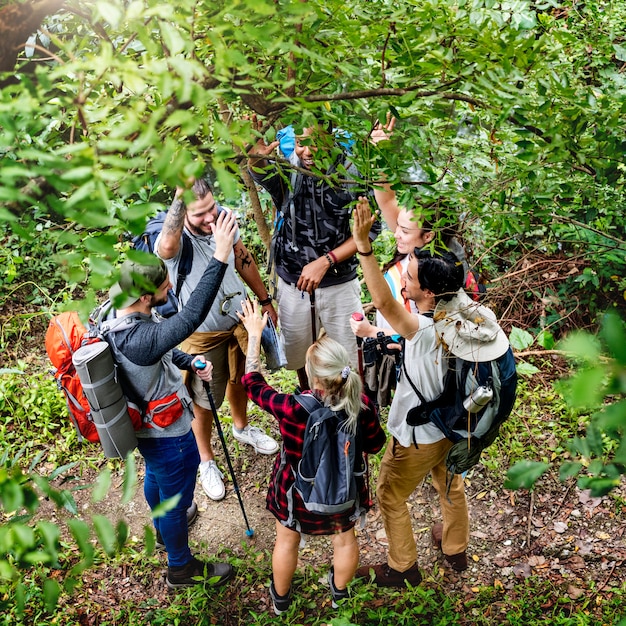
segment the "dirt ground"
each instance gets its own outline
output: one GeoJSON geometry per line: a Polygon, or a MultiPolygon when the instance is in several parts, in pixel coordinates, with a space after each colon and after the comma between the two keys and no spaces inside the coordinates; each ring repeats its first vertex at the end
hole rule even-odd
{"type": "MultiPolygon", "coordinates": [[[[466,480],[471,522],[471,537],[468,552],[470,567],[462,575],[443,569],[442,556],[431,544],[430,529],[433,523],[440,520],[436,492],[428,480],[418,487],[409,502],[419,554],[419,564],[426,576],[442,571],[451,591],[470,594],[485,585],[508,589],[521,579],[532,575],[546,578],[575,604],[585,597],[599,601],[626,580],[623,565],[626,560],[626,523],[615,500],[626,501],[626,483],[605,498],[592,498],[573,484],[564,484],[549,478],[539,482],[534,492],[512,492],[502,488],[502,478],[489,473],[480,465],[475,467],[466,480]]],[[[213,502],[206,497],[198,483],[196,495],[200,513],[190,532],[190,539],[200,555],[210,556],[228,548],[236,554],[244,554],[243,545],[249,545],[260,551],[273,549],[274,519],[265,509],[266,484],[274,458],[256,454],[245,445],[239,452],[230,449],[247,517],[254,536],[249,538],[238,499],[231,481],[227,482],[227,496],[222,502],[213,502]]],[[[150,597],[164,607],[172,601],[165,589],[165,558],[163,554],[162,567],[154,577],[135,585],[132,565],[128,567],[126,581],[113,591],[102,583],[113,573],[105,566],[85,572],[84,584],[90,599],[99,598],[103,609],[114,609],[117,602],[128,602],[130,594],[136,596],[137,606],[150,597]]],[[[122,506],[119,501],[122,480],[119,476],[107,499],[97,505],[90,504],[88,490],[76,492],[77,503],[85,513],[104,512],[111,518],[122,518],[130,525],[131,536],[142,538],[144,525],[150,523],[149,511],[139,487],[132,502],[122,506]]],[[[385,559],[387,543],[379,510],[375,507],[369,514],[366,528],[358,532],[362,564],[378,563],[385,559]]],[[[300,552],[300,565],[325,566],[330,562],[330,544],[326,538],[310,538],[300,552]]],[[[268,599],[259,580],[258,611],[268,610],[268,599]]],[[[96,616],[85,616],[84,624],[98,624],[96,616]]],[[[217,440],[218,460],[227,470],[217,440]]],[[[138,473],[143,474],[142,458],[137,454],[138,473]]]]}

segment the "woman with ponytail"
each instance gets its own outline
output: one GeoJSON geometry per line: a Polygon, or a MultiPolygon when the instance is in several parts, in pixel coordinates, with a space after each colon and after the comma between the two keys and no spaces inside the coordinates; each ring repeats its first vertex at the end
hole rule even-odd
{"type": "MultiPolygon", "coordinates": [[[[315,514],[307,510],[295,488],[293,468],[297,468],[302,455],[303,440],[309,413],[296,399],[295,394],[282,394],[269,385],[261,373],[260,348],[262,332],[267,320],[267,313],[260,317],[257,302],[244,301],[239,315],[248,333],[246,368],[242,383],[250,399],[278,419],[282,440],[281,453],[274,464],[267,497],[267,508],[276,518],[276,540],[272,560],[272,579],[270,583],[270,595],[275,613],[279,615],[288,609],[292,598],[291,582],[297,566],[298,551],[303,535],[330,535],[333,545],[333,562],[328,577],[333,606],[348,595],[347,585],[353,577],[358,566],[359,554],[354,528],[357,517],[354,508],[344,513],[328,515],[315,514]]],[[[312,390],[317,399],[334,411],[344,410],[347,417],[342,427],[359,434],[362,452],[377,453],[385,443],[385,435],[379,423],[377,412],[372,402],[363,395],[362,383],[358,373],[352,369],[346,349],[327,335],[312,344],[307,352],[305,366],[312,390]]],[[[364,478],[356,476],[361,506],[368,509],[371,505],[364,478]]]]}

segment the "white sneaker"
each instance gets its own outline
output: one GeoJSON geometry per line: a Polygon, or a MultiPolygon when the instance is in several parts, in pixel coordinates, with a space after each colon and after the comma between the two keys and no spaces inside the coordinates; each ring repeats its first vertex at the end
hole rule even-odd
{"type": "Polygon", "coordinates": [[[257,453],[268,454],[273,454],[277,452],[279,448],[278,443],[271,437],[267,435],[257,427],[247,425],[240,434],[233,428],[233,436],[238,441],[252,446],[257,453]]]}
{"type": "Polygon", "coordinates": [[[200,464],[200,481],[203,488],[208,497],[213,500],[218,501],[224,498],[225,494],[225,487],[223,481],[224,474],[219,469],[214,460],[213,460],[200,464]]]}

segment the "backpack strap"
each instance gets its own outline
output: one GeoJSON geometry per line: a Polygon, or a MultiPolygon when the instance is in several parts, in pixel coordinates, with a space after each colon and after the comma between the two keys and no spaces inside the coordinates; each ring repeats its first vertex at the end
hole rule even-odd
{"type": "Polygon", "coordinates": [[[190,272],[193,264],[193,246],[190,238],[183,230],[182,237],[182,248],[181,257],[178,265],[178,269],[174,291],[177,299],[179,298],[183,283],[190,272]]]}
{"type": "Polygon", "coordinates": [[[315,410],[324,406],[320,400],[316,396],[312,394],[304,393],[305,394],[299,393],[301,394],[294,394],[294,399],[310,414],[315,410]]]}

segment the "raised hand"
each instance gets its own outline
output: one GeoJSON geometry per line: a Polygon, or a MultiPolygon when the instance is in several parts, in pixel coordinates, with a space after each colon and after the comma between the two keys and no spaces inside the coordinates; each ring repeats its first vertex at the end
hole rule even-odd
{"type": "Polygon", "coordinates": [[[396,118],[387,113],[387,120],[385,124],[383,124],[379,121],[377,121],[370,135],[370,142],[375,145],[382,141],[390,139],[396,122],[396,118]]]}
{"type": "Polygon", "coordinates": [[[237,231],[237,223],[233,211],[221,210],[216,221],[210,225],[215,238],[216,246],[214,257],[221,262],[226,263],[233,248],[235,235],[237,231]]]}
{"type": "Polygon", "coordinates": [[[369,239],[369,234],[372,226],[377,216],[372,215],[368,199],[364,196],[359,197],[355,208],[353,212],[353,237],[357,247],[357,251],[368,253],[371,249],[371,243],[369,239]]]}
{"type": "Polygon", "coordinates": [[[248,337],[260,337],[266,325],[268,317],[268,313],[266,312],[261,315],[259,306],[256,301],[244,300],[241,304],[242,311],[237,313],[239,318],[248,332],[248,337]]]}

